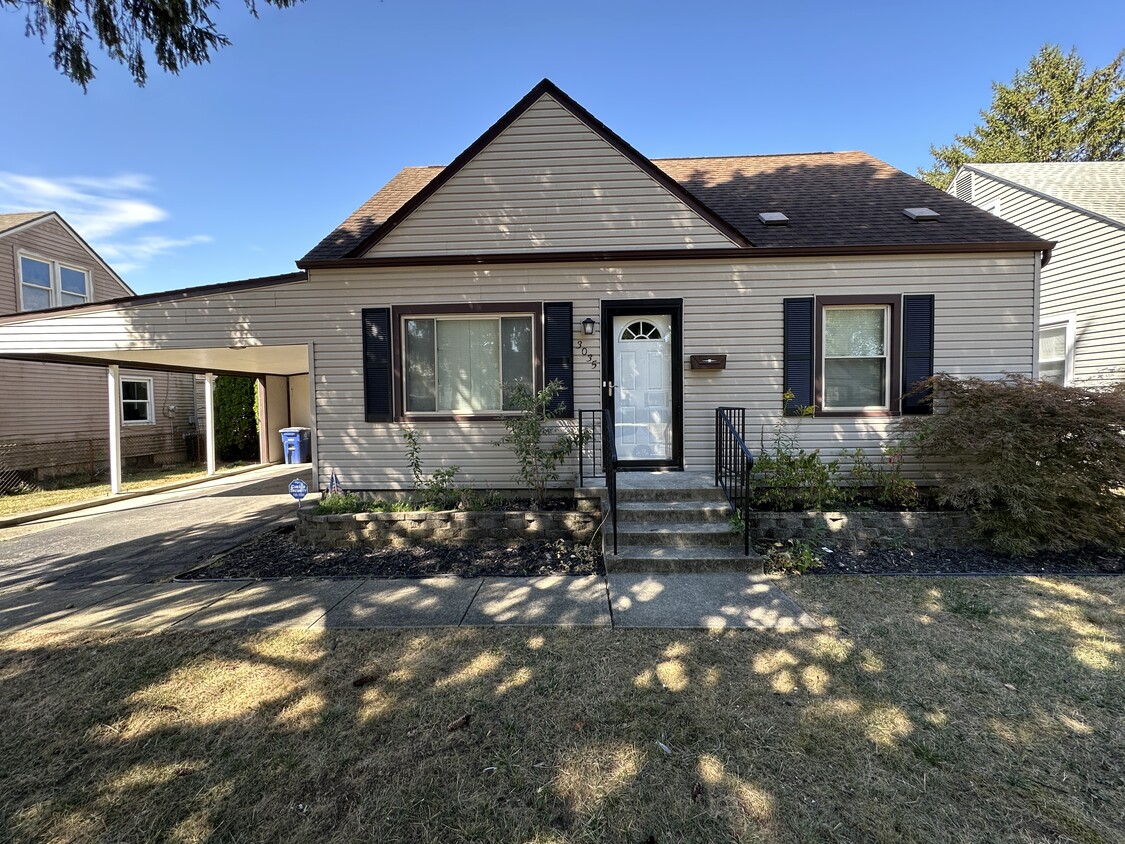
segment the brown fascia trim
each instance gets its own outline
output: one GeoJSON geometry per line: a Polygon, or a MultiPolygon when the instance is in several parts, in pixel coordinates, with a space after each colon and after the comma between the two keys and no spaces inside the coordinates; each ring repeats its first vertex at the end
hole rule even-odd
{"type": "Polygon", "coordinates": [[[308,274],[304,270],[294,273],[200,286],[118,298],[91,303],[53,308],[0,316],[0,324],[25,322],[80,312],[85,313],[112,309],[121,306],[136,306],[189,299],[216,293],[246,290],[288,284],[307,280],[308,274]]]}
{"type": "MultiPolygon", "coordinates": [[[[548,79],[544,79],[490,127],[425,186],[394,212],[371,234],[350,251],[342,260],[349,260],[364,254],[391,232],[426,200],[456,174],[543,95],[550,95],[597,134],[735,243],[745,247],[751,245],[737,229],[704,205],[677,182],[602,123],[548,79]]],[[[307,266],[304,262],[298,262],[298,266],[303,268],[307,266]]]]}
{"type": "Polygon", "coordinates": [[[111,358],[92,358],[80,355],[52,354],[0,354],[0,359],[7,360],[52,363],[104,368],[110,365],[118,365],[121,369],[163,372],[224,375],[255,378],[269,376],[290,377],[306,373],[268,372],[180,366],[111,358]]]}
{"type": "Polygon", "coordinates": [[[519,253],[497,253],[421,256],[391,256],[375,258],[328,259],[298,262],[304,270],[331,269],[472,265],[651,261],[656,260],[706,260],[710,259],[734,261],[803,257],[837,257],[879,255],[911,255],[1002,252],[1045,252],[1044,266],[1054,243],[1049,241],[1013,241],[1015,242],[915,244],[883,244],[840,246],[721,248],[596,251],[546,251],[519,253]]]}

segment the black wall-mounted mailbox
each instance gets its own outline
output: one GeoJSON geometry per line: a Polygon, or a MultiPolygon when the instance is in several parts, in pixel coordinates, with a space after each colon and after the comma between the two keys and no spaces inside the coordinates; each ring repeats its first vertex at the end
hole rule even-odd
{"type": "Polygon", "coordinates": [[[723,354],[694,354],[690,356],[690,368],[693,370],[724,370],[726,366],[727,355],[723,354]]]}

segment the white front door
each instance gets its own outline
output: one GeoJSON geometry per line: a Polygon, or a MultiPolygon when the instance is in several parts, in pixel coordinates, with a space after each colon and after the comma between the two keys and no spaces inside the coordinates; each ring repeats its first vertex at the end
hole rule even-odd
{"type": "Polygon", "coordinates": [[[613,316],[614,362],[614,405],[618,460],[660,461],[673,459],[672,331],[670,314],[632,316],[613,316]]]}

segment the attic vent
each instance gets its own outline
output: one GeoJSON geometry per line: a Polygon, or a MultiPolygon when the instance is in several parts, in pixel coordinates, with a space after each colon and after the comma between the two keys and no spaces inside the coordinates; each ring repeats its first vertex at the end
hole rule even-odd
{"type": "Polygon", "coordinates": [[[962,172],[957,178],[954,188],[954,193],[957,198],[964,201],[972,201],[973,188],[972,173],[968,172],[962,172]]]}
{"type": "Polygon", "coordinates": [[[784,213],[778,212],[760,212],[758,217],[762,224],[769,226],[784,226],[788,224],[789,219],[784,213]]]}
{"type": "Polygon", "coordinates": [[[911,219],[918,222],[937,220],[941,215],[927,207],[904,208],[904,214],[911,219]]]}

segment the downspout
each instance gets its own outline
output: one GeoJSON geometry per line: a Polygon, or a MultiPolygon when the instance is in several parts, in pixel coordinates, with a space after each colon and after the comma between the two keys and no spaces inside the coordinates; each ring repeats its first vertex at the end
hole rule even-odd
{"type": "Polygon", "coordinates": [[[1039,379],[1039,361],[1038,357],[1039,341],[1041,268],[1043,260],[1043,253],[1038,251],[1034,253],[1033,292],[1033,334],[1032,357],[1032,379],[1039,379]]]}
{"type": "Polygon", "coordinates": [[[318,490],[323,488],[320,483],[321,474],[319,468],[318,444],[319,436],[319,431],[317,415],[316,386],[315,355],[315,343],[310,341],[308,347],[309,392],[310,412],[310,458],[312,466],[312,489],[318,490]]]}

